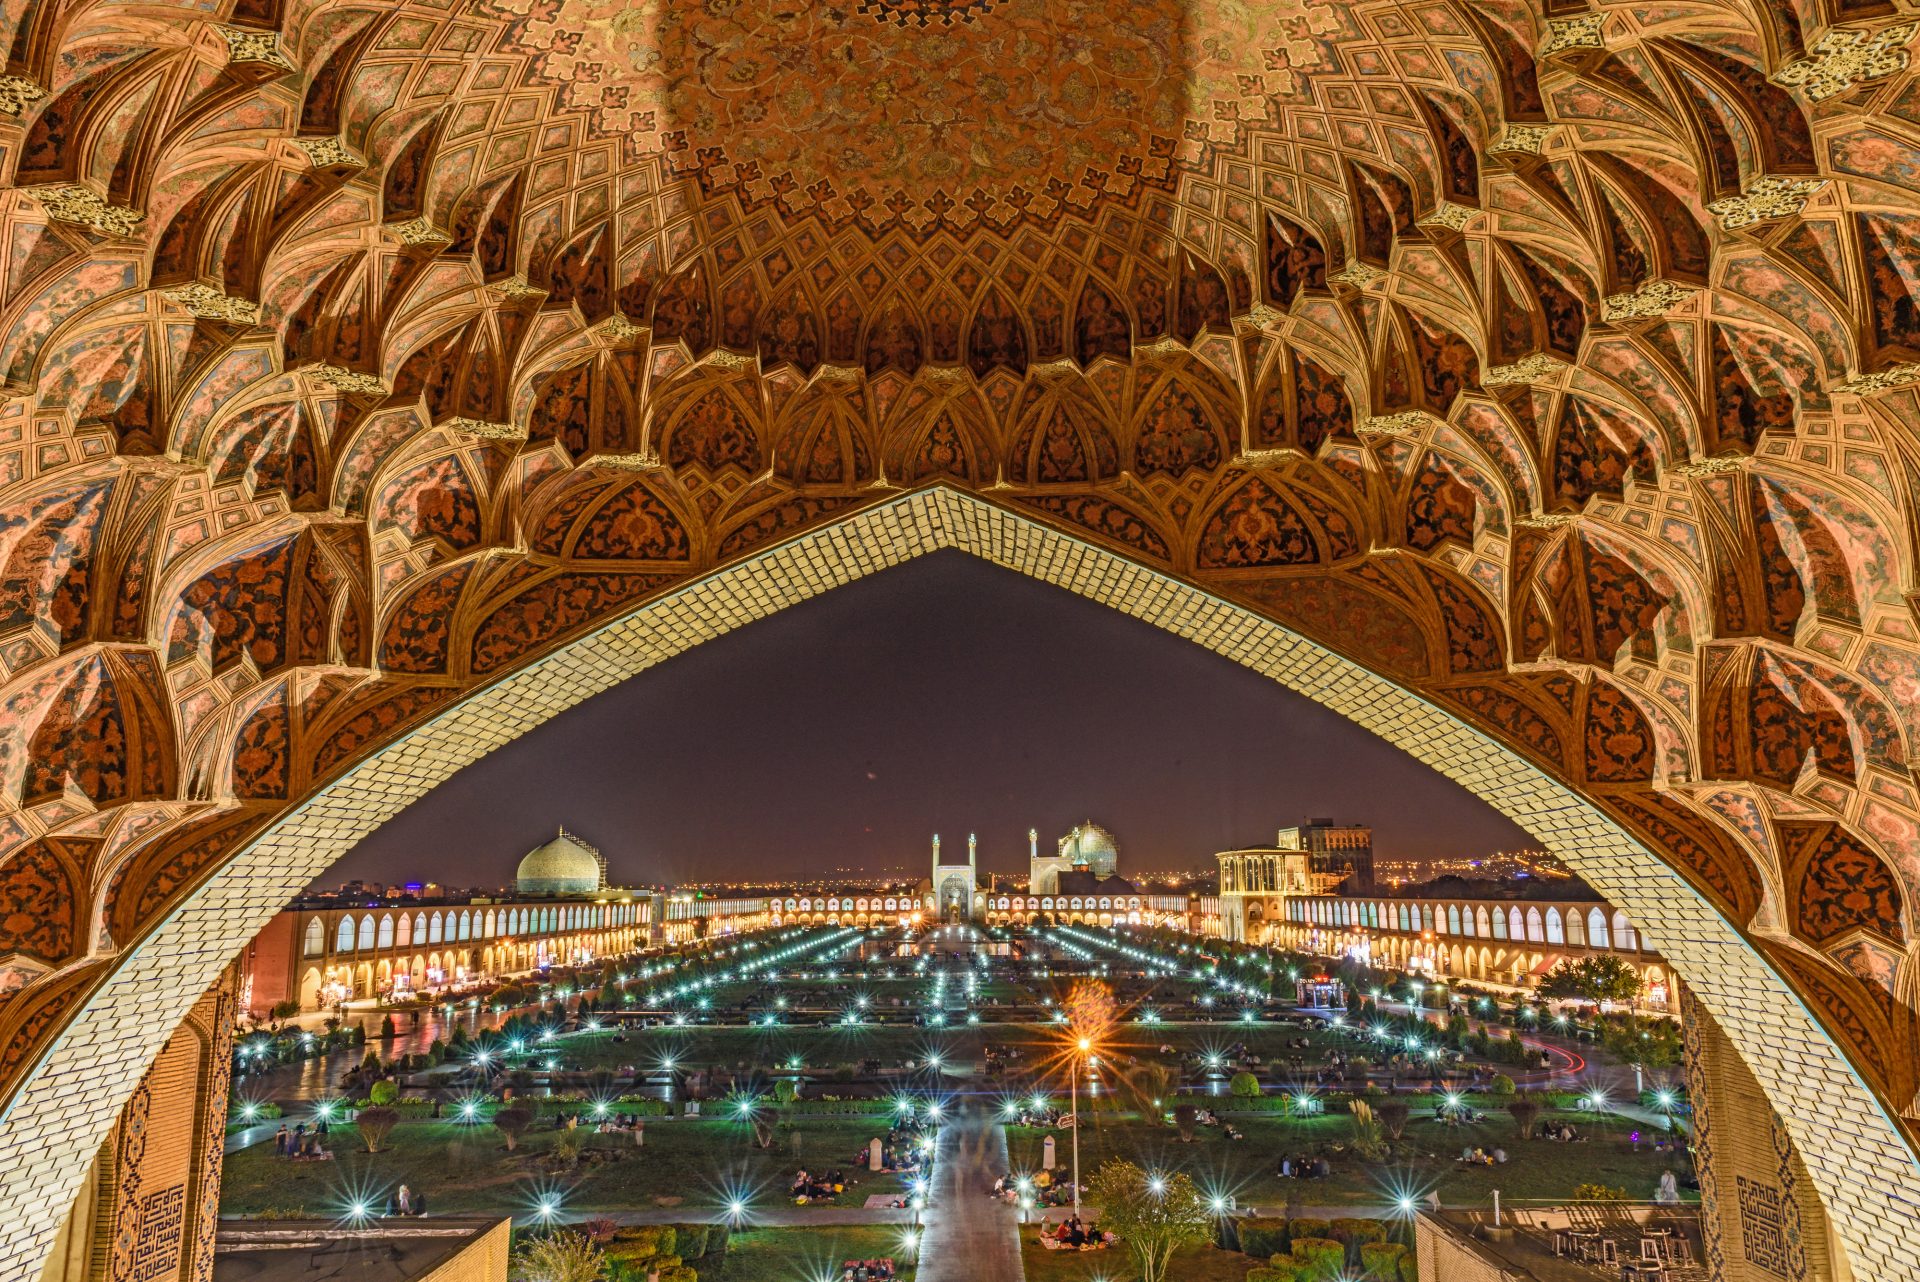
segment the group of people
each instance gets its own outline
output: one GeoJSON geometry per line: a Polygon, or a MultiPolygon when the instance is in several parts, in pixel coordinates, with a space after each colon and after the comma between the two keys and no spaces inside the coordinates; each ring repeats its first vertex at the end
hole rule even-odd
{"type": "Polygon", "coordinates": [[[415,1191],[403,1183],[394,1191],[389,1192],[386,1210],[386,1216],[390,1218],[424,1216],[427,1212],[427,1198],[424,1191],[415,1191]]]}
{"type": "Polygon", "coordinates": [[[1279,1163],[1278,1173],[1283,1178],[1315,1179],[1328,1178],[1332,1173],[1331,1163],[1323,1156],[1284,1156],[1279,1163]]]}
{"type": "Polygon", "coordinates": [[[896,1277],[894,1262],[890,1257],[870,1260],[849,1260],[842,1263],[841,1282],[887,1282],[896,1277]]]}
{"type": "Polygon", "coordinates": [[[1041,1242],[1051,1249],[1092,1250],[1104,1249],[1118,1240],[1116,1236],[1085,1225],[1077,1215],[1071,1215],[1056,1226],[1043,1226],[1041,1230],[1041,1242]]]}
{"type": "Polygon", "coordinates": [[[1063,1170],[1060,1174],[1044,1169],[1031,1176],[1017,1176],[1009,1173],[997,1178],[989,1191],[989,1196],[1010,1203],[1026,1198],[1035,1206],[1044,1208],[1072,1204],[1074,1188],[1071,1180],[1063,1170]]]}
{"type": "Polygon", "coordinates": [[[805,1205],[815,1201],[830,1201],[845,1191],[846,1181],[842,1172],[834,1170],[815,1177],[802,1168],[796,1175],[790,1187],[789,1193],[797,1205],[805,1205]]]}
{"type": "Polygon", "coordinates": [[[1576,1128],[1570,1124],[1562,1122],[1548,1122],[1541,1125],[1541,1136],[1548,1140],[1561,1143],[1584,1142],[1586,1137],[1580,1134],[1576,1128]]]}
{"type": "Polygon", "coordinates": [[[1508,1159],[1504,1149],[1497,1147],[1490,1152],[1480,1147],[1476,1146],[1463,1149],[1459,1160],[1463,1165],[1478,1166],[1492,1166],[1505,1164],[1508,1159]]]}
{"type": "Polygon", "coordinates": [[[275,1136],[275,1155],[301,1161],[323,1161],[332,1159],[333,1154],[325,1148],[322,1139],[326,1132],[326,1126],[323,1120],[310,1129],[305,1123],[299,1123],[290,1131],[284,1123],[277,1130],[275,1136]]]}

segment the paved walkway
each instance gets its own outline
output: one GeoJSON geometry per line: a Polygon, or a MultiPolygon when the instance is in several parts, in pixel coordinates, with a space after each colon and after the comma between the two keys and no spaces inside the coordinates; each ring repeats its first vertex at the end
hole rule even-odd
{"type": "Polygon", "coordinates": [[[1024,1282],[1015,1209],[985,1193],[1010,1168],[1004,1129],[978,1102],[970,1102],[961,1114],[941,1129],[929,1209],[919,1251],[918,1282],[1024,1282]]]}

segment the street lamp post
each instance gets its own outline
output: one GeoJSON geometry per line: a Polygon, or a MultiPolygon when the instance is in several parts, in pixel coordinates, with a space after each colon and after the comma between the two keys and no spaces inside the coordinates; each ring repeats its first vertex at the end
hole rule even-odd
{"type": "Polygon", "coordinates": [[[1071,1103],[1073,1119],[1072,1153],[1073,1173],[1073,1191],[1072,1214],[1075,1219],[1079,1219],[1081,1187],[1078,1160],[1078,1138],[1080,1129],[1077,1105],[1077,1082],[1081,1064],[1090,1049],[1090,1039],[1083,1037],[1078,1040],[1079,1058],[1075,1062],[1070,1078],[1071,1103]]]}

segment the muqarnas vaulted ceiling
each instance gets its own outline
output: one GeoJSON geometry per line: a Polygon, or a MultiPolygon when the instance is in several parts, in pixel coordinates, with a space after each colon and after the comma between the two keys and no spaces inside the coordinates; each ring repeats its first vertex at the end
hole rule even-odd
{"type": "Polygon", "coordinates": [[[0,265],[0,853],[0,1074],[16,1077],[122,948],[287,806],[470,690],[672,585],[915,484],[955,484],[1253,607],[1423,693],[1575,785],[1680,869],[1792,982],[1897,1115],[1915,1098],[1910,901],[1920,883],[1920,806],[1910,769],[1920,677],[1913,583],[1920,328],[1920,99],[1913,9],[1882,3],[1582,5],[874,0],[839,5],[492,0],[461,6],[239,2],[218,9],[38,0],[0,14],[6,246],[0,265]]]}

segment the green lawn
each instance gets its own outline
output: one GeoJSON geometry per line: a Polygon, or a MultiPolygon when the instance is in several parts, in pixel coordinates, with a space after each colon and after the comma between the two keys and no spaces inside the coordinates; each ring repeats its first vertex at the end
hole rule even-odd
{"type": "Polygon", "coordinates": [[[365,1154],[351,1126],[336,1126],[327,1140],[336,1158],[327,1162],[292,1162],[274,1155],[269,1143],[226,1156],[220,1208],[224,1214],[300,1213],[332,1218],[356,1197],[382,1208],[389,1190],[403,1183],[427,1193],[432,1213],[528,1214],[543,1196],[557,1197],[565,1214],[681,1205],[707,1210],[742,1191],[760,1205],[785,1204],[785,1192],[796,1170],[841,1170],[855,1181],[834,1204],[859,1207],[870,1194],[901,1192],[899,1176],[855,1171],[854,1153],[886,1128],[862,1119],[826,1117],[778,1132],[771,1152],[756,1150],[748,1126],[724,1121],[660,1122],[647,1126],[645,1147],[635,1147],[628,1135],[588,1135],[588,1159],[568,1169],[551,1162],[555,1130],[526,1133],[511,1154],[496,1130],[441,1122],[408,1122],[396,1127],[380,1154],[365,1154]]]}
{"type": "MultiPolygon", "coordinates": [[[[552,1057],[561,1070],[656,1069],[670,1058],[681,1070],[716,1066],[741,1072],[779,1068],[796,1061],[820,1076],[820,1090],[829,1090],[836,1072],[875,1058],[888,1070],[937,1052],[949,1064],[963,1066],[982,1062],[986,1046],[1023,1049],[1032,1063],[1050,1054],[1060,1039],[1054,1029],[1027,1012],[1021,1022],[976,1026],[918,1027],[904,1024],[832,1026],[790,1024],[778,1027],[668,1026],[567,1034],[541,1046],[522,1063],[537,1065],[552,1057]]],[[[1323,1062],[1327,1048],[1340,1043],[1337,1034],[1316,1030],[1224,1023],[1172,1025],[1121,1024],[1110,1041],[1109,1054],[1119,1060],[1176,1062],[1183,1052],[1222,1053],[1242,1042],[1270,1065],[1290,1065],[1280,1077],[1296,1069],[1310,1076],[1312,1066],[1323,1062]],[[1311,1042],[1304,1050],[1286,1044],[1304,1038],[1311,1042]],[[1162,1044],[1175,1048],[1173,1056],[1161,1056],[1162,1044]]]]}
{"type": "MultiPolygon", "coordinates": [[[[1080,1165],[1084,1176],[1110,1158],[1121,1158],[1151,1169],[1186,1170],[1205,1191],[1230,1193],[1242,1203],[1271,1211],[1292,1201],[1299,1206],[1383,1205],[1403,1190],[1421,1197],[1434,1190],[1447,1203],[1487,1202],[1496,1187],[1506,1200],[1565,1200],[1581,1182],[1624,1188],[1630,1198],[1650,1198],[1663,1169],[1681,1169],[1676,1155],[1631,1151],[1626,1137],[1635,1124],[1622,1120],[1598,1122],[1589,1114],[1545,1114],[1572,1122],[1591,1139],[1572,1145],[1518,1137],[1511,1117],[1491,1112],[1483,1124],[1447,1128],[1423,1117],[1410,1121],[1393,1157],[1385,1162],[1364,1162],[1345,1150],[1353,1126],[1345,1114],[1308,1118],[1232,1118],[1246,1139],[1232,1142],[1218,1128],[1198,1127],[1194,1143],[1182,1143],[1175,1128],[1146,1124],[1130,1113],[1094,1112],[1081,1139],[1080,1165]],[[1284,1155],[1317,1155],[1324,1152],[1332,1165],[1331,1177],[1311,1180],[1280,1178],[1276,1168],[1284,1155]],[[1505,1148],[1510,1161],[1498,1167],[1463,1167],[1456,1161],[1463,1147],[1505,1148]]],[[[1010,1126],[1007,1131],[1010,1157],[1016,1170],[1039,1168],[1046,1131],[1010,1126]]],[[[1055,1131],[1057,1162],[1064,1167],[1071,1159],[1071,1131],[1055,1131]]]]}
{"type": "Polygon", "coordinates": [[[722,1269],[713,1275],[702,1269],[700,1282],[818,1282],[825,1279],[839,1280],[842,1260],[892,1257],[900,1282],[912,1282],[916,1267],[910,1251],[903,1246],[904,1228],[892,1226],[823,1226],[815,1228],[776,1228],[733,1232],[722,1269]]]}
{"type": "MultiPolygon", "coordinates": [[[[1022,1229],[1022,1260],[1027,1282],[1128,1282],[1139,1277],[1131,1255],[1122,1245],[1096,1252],[1049,1251],[1038,1244],[1036,1228],[1022,1229]]],[[[1166,1275],[1177,1282],[1242,1282],[1248,1270],[1263,1261],[1209,1245],[1177,1251],[1166,1275]]]]}

